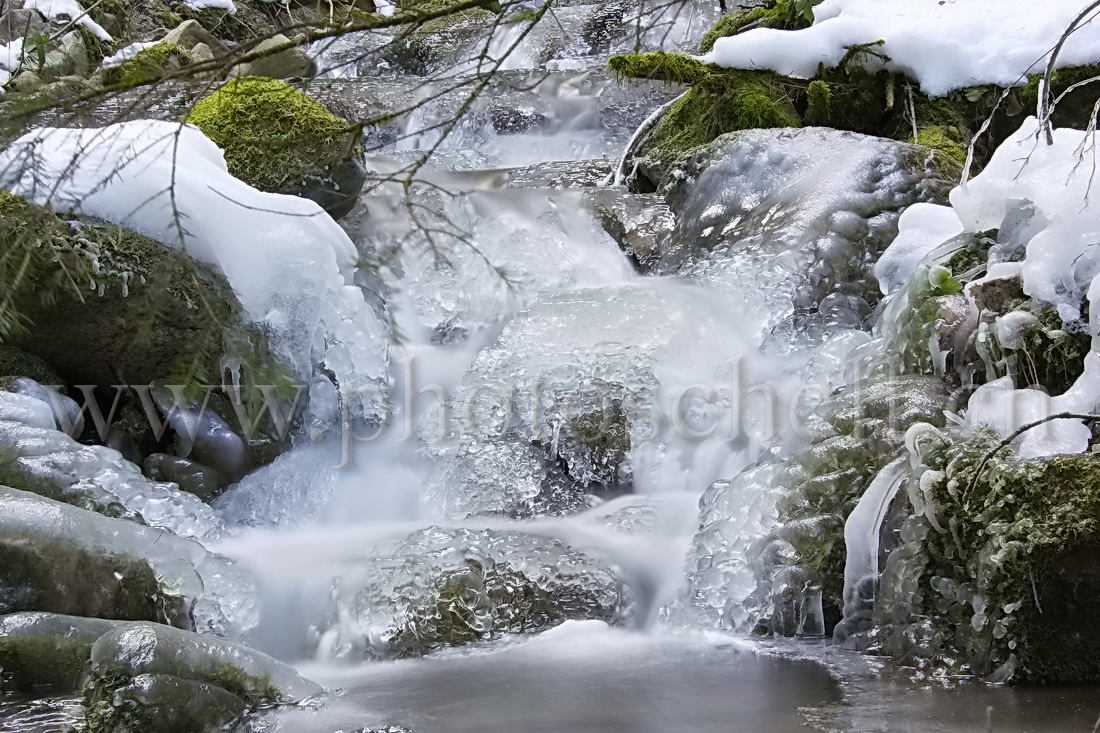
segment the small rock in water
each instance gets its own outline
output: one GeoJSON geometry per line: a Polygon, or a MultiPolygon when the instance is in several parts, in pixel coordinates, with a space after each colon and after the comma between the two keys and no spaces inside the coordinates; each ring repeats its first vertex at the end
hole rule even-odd
{"type": "Polygon", "coordinates": [[[144,474],[153,480],[177,483],[181,490],[194,494],[204,500],[212,499],[225,489],[228,484],[226,478],[213,469],[186,458],[160,453],[149,455],[142,464],[144,474]]]}
{"type": "Polygon", "coordinates": [[[414,657],[445,647],[493,639],[505,634],[538,632],[567,620],[595,619],[620,624],[629,618],[634,596],[615,569],[556,540],[510,531],[456,529],[451,531],[432,526],[375,552],[361,571],[341,577],[332,617],[338,620],[322,636],[322,652],[339,656],[414,657]]]}

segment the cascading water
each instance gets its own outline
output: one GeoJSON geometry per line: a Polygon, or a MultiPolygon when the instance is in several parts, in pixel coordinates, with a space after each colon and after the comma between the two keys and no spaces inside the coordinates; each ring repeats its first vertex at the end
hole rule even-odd
{"type": "MultiPolygon", "coordinates": [[[[95,131],[40,130],[5,151],[0,183],[33,200],[126,224],[210,264],[225,275],[253,324],[308,391],[308,404],[285,454],[240,479],[209,504],[145,476],[112,447],[79,445],[59,432],[73,409],[29,379],[0,394],[0,437],[32,472],[61,479],[86,507],[149,525],[125,532],[103,516],[79,526],[106,551],[139,551],[190,607],[197,630],[235,639],[291,664],[329,692],[258,716],[253,731],[728,731],[734,718],[742,730],[878,730],[894,709],[933,709],[945,700],[930,693],[920,700],[840,648],[865,646],[879,592],[918,595],[905,572],[922,561],[919,533],[937,529],[937,506],[922,493],[951,469],[937,463],[951,354],[977,332],[1008,351],[1038,319],[1028,312],[979,325],[974,293],[951,291],[951,273],[935,265],[968,237],[943,203],[953,183],[925,147],[825,128],[745,130],[692,152],[655,194],[631,193],[624,182],[646,166],[632,156],[684,90],[648,82],[624,90],[605,69],[609,53],[636,49],[687,50],[718,15],[710,3],[575,2],[528,34],[522,23],[453,25],[424,38],[363,32],[313,44],[321,75],[306,88],[321,100],[365,117],[415,107],[366,131],[367,165],[375,179],[338,226],[308,201],[254,190],[227,175],[218,152],[197,130],[165,122],[125,123],[97,149],[95,131]],[[934,374],[887,374],[883,351],[930,358],[934,374]],[[470,105],[457,85],[506,53],[498,75],[470,105]],[[190,155],[170,201],[139,198],[159,187],[180,147],[190,155]],[[247,212],[230,224],[202,218],[232,194],[247,212]],[[832,706],[837,676],[858,703],[854,710],[832,706]],[[931,328],[912,321],[932,293],[938,309],[931,328]],[[430,149],[411,186],[396,181],[430,149]],[[131,174],[92,180],[121,159],[131,174]],[[913,517],[899,516],[898,500],[913,504],[913,517]],[[358,63],[366,48],[381,62],[358,63]]],[[[978,203],[971,218],[1001,229],[993,257],[1019,258],[1022,241],[1047,224],[1024,206],[1001,222],[978,203]]],[[[1025,414],[1001,434],[1043,414],[1044,402],[1006,378],[988,381],[966,420],[992,415],[1002,399],[1024,397],[1025,414]]],[[[228,426],[208,419],[180,451],[224,457],[239,448],[228,426]]],[[[1035,452],[1088,440],[1083,426],[1062,420],[1035,452]]],[[[62,702],[27,713],[20,732],[72,715],[62,702]]],[[[937,576],[933,588],[957,605],[977,602],[965,584],[937,576]]],[[[2,495],[12,522],[39,511],[27,497],[2,495]]],[[[173,412],[162,389],[156,403],[178,434],[188,412],[173,412]]],[[[992,374],[1008,362],[986,342],[983,355],[992,374]]],[[[1083,386],[1054,402],[1068,409],[1088,400],[1083,386]]],[[[80,509],[63,508],[57,521],[80,523],[80,509]]],[[[1021,704],[989,691],[990,705],[1021,704]]]]}

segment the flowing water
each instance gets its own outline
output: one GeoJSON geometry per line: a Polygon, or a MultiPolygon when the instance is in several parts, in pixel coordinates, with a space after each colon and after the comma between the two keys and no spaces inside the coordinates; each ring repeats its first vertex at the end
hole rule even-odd
{"type": "MultiPolygon", "coordinates": [[[[408,192],[384,184],[366,193],[343,223],[368,267],[356,277],[372,302],[383,304],[400,337],[387,347],[389,419],[382,429],[366,420],[335,426],[321,408],[295,449],[236,485],[214,505],[230,531],[207,547],[236,560],[255,576],[258,618],[246,639],[338,692],[315,707],[275,711],[279,731],[321,733],[401,726],[419,733],[504,732],[795,731],[985,731],[1088,730],[1097,715],[1096,688],[1044,690],[930,686],[821,641],[757,642],[702,629],[677,610],[704,489],[753,465],[765,452],[790,450],[803,440],[786,421],[775,427],[760,410],[736,414],[737,384],[770,384],[785,406],[808,380],[832,390],[847,379],[839,355],[869,338],[844,324],[787,328],[806,287],[799,277],[810,264],[756,253],[644,276],[602,226],[591,204],[637,126],[680,91],[655,85],[620,88],[603,69],[607,53],[542,54],[543,38],[520,45],[503,75],[444,143],[408,192]],[[448,542],[495,562],[526,554],[577,572],[561,582],[611,596],[604,620],[570,621],[538,635],[513,636],[433,653],[422,659],[386,659],[374,615],[424,583],[408,560],[430,556],[444,569],[470,560],[448,556],[448,542]],[[613,461],[569,437],[580,417],[608,409],[604,398],[628,416],[629,448],[613,461]],[[432,237],[434,228],[462,235],[432,237]],[[618,587],[601,574],[613,568],[618,587]]],[[[355,52],[354,38],[320,55],[339,70],[312,85],[317,96],[363,113],[431,96],[420,78],[345,63],[355,52]]],[[[455,110],[454,96],[444,95],[376,134],[369,164],[377,173],[395,171],[439,140],[437,124],[455,110]]],[[[73,711],[63,703],[23,707],[14,703],[0,710],[0,730],[46,730],[73,711]]],[[[716,9],[699,2],[666,29],[665,46],[686,45],[714,21],[716,9]]],[[[563,30],[576,26],[587,3],[564,7],[563,30]]],[[[746,238],[766,238],[774,222],[747,222],[746,238]]],[[[865,511],[880,522],[889,480],[865,511]]],[[[874,573],[878,555],[865,547],[858,574],[874,573]]],[[[311,388],[315,406],[332,385],[321,378],[311,388]]],[[[833,172],[857,153],[838,147],[833,172]]],[[[743,516],[766,516],[767,508],[745,506],[743,516]]],[[[642,207],[646,223],[661,214],[642,207]]]]}

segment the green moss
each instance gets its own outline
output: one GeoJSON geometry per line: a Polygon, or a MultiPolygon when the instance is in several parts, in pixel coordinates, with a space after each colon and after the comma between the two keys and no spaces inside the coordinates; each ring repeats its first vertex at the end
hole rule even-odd
{"type": "Polygon", "coordinates": [[[219,661],[215,665],[213,670],[200,681],[215,685],[235,695],[251,705],[261,705],[276,702],[282,699],[282,695],[268,675],[249,675],[240,668],[227,662],[219,661]]]}
{"type": "Polygon", "coordinates": [[[608,62],[608,67],[619,81],[631,78],[657,80],[688,85],[705,84],[713,81],[716,75],[726,72],[720,67],[704,63],[686,54],[659,51],[653,52],[624,54],[612,56],[608,62]]]}
{"type": "Polygon", "coordinates": [[[107,85],[121,85],[130,87],[156,79],[177,68],[190,64],[192,60],[186,50],[172,43],[162,42],[139,52],[132,58],[119,65],[104,70],[102,75],[103,83],[107,85]]]}
{"type": "Polygon", "coordinates": [[[833,94],[831,86],[823,80],[815,79],[807,86],[807,121],[814,123],[829,119],[833,94]]]}
{"type": "Polygon", "coordinates": [[[0,614],[24,611],[45,611],[69,615],[124,620],[140,620],[185,625],[190,622],[185,600],[168,592],[162,585],[156,573],[146,560],[122,554],[105,553],[101,550],[68,546],[57,543],[33,543],[22,537],[0,537],[0,614]]]}
{"type": "Polygon", "coordinates": [[[646,146],[666,168],[685,157],[697,148],[728,132],[757,128],[797,127],[801,124],[781,77],[770,72],[727,69],[715,65],[705,64],[691,57],[677,53],[652,52],[613,56],[609,61],[609,67],[618,78],[642,78],[692,85],[683,97],[671,106],[664,118],[646,142],[646,146]]]}
{"type": "MultiPolygon", "coordinates": [[[[1055,109],[1051,119],[1055,127],[1072,127],[1078,129],[1087,129],[1092,115],[1092,111],[1098,95],[1099,82],[1090,82],[1068,93],[1055,109]]],[[[1054,70],[1051,80],[1051,100],[1056,99],[1074,85],[1088,80],[1100,75],[1100,64],[1092,65],[1064,67],[1054,70]]],[[[1019,90],[1020,101],[1028,114],[1035,114],[1038,108],[1038,91],[1044,75],[1040,73],[1029,76],[1028,83],[1019,90]]]]}
{"type": "Polygon", "coordinates": [[[934,516],[915,515],[902,533],[909,542],[898,549],[902,554],[887,565],[885,604],[875,611],[883,650],[948,674],[963,674],[1037,682],[1084,682],[1100,677],[1100,645],[1089,624],[1100,582],[1096,551],[1100,546],[1100,454],[1077,454],[1022,461],[1003,448],[984,463],[999,439],[986,432],[959,444],[944,440],[924,454],[929,470],[921,481],[923,494],[935,508],[934,516]]]}
{"type": "Polygon", "coordinates": [[[79,690],[91,652],[92,642],[55,635],[37,635],[0,638],[0,686],[26,693],[49,692],[55,694],[68,694],[79,690]]]}
{"type": "Polygon", "coordinates": [[[81,24],[76,30],[79,32],[84,45],[89,66],[93,69],[101,63],[104,57],[112,53],[112,46],[100,39],[93,33],[81,24]]]}
{"type": "Polygon", "coordinates": [[[711,51],[716,41],[720,38],[732,36],[749,29],[759,27],[777,27],[781,24],[774,8],[768,8],[760,6],[721,16],[705,34],[700,42],[700,51],[705,54],[711,51]]]}
{"type": "Polygon", "coordinates": [[[963,143],[958,128],[951,128],[937,125],[918,130],[917,139],[910,139],[911,142],[929,147],[941,152],[961,166],[965,164],[967,156],[967,147],[963,143]]]}
{"type": "Polygon", "coordinates": [[[223,149],[229,170],[234,176],[262,190],[283,191],[297,187],[305,178],[333,168],[358,149],[358,131],[350,130],[347,122],[328,111],[321,103],[283,82],[259,77],[242,77],[228,82],[212,94],[197,103],[187,118],[223,149]]]}
{"type": "Polygon", "coordinates": [[[712,141],[722,134],[745,129],[799,127],[801,123],[783,89],[774,83],[767,72],[745,72],[728,76],[727,83],[716,87],[694,87],[671,108],[654,135],[653,141],[657,146],[659,156],[667,160],[678,160],[700,146],[712,141]]]}

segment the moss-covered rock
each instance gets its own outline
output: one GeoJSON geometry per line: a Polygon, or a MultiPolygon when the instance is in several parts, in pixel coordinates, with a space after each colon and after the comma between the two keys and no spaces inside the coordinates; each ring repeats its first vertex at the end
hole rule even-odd
{"type": "Polygon", "coordinates": [[[654,52],[613,56],[608,65],[617,77],[660,80],[691,87],[682,97],[672,104],[658,125],[645,137],[640,146],[646,157],[644,169],[651,182],[658,186],[673,166],[702,146],[727,133],[746,129],[800,127],[801,123],[781,76],[765,71],[733,70],[701,63],[696,59],[677,53],[654,52]]]}
{"type": "Polygon", "coordinates": [[[96,678],[85,690],[85,730],[89,733],[144,733],[151,730],[166,733],[218,733],[248,711],[248,705],[238,697],[220,687],[166,675],[143,674],[132,678],[96,678]]]}
{"type": "Polygon", "coordinates": [[[223,149],[229,170],[236,177],[261,190],[309,196],[334,213],[351,209],[360,188],[351,184],[349,170],[357,170],[360,133],[358,129],[333,114],[319,102],[291,86],[276,80],[258,77],[242,77],[230,81],[195,105],[187,119],[223,149]]]}
{"type": "Polygon", "coordinates": [[[1090,632],[1089,619],[1100,581],[1096,550],[1100,545],[1100,456],[1093,454],[1061,455],[1041,459],[1019,460],[992,435],[984,432],[958,442],[942,436],[922,449],[923,469],[910,480],[910,515],[899,531],[900,544],[887,559],[875,612],[876,647],[906,664],[924,667],[941,674],[968,674],[995,681],[1080,682],[1100,679],[1100,645],[1090,632]]]}
{"type": "Polygon", "coordinates": [[[43,207],[37,207],[8,192],[0,190],[0,233],[12,252],[26,253],[29,265],[20,271],[10,259],[0,262],[0,278],[11,295],[8,312],[0,310],[0,337],[51,363],[67,384],[114,385],[122,378],[131,384],[146,384],[157,378],[181,377],[185,383],[207,383],[218,375],[218,364],[230,337],[243,354],[255,353],[252,345],[261,343],[244,327],[237,300],[223,277],[209,267],[130,230],[89,219],[65,219],[43,207]]]}
{"type": "Polygon", "coordinates": [[[200,635],[157,624],[137,623],[118,627],[97,638],[92,648],[88,681],[84,688],[88,733],[143,733],[152,729],[177,733],[213,733],[249,709],[277,702],[298,702],[322,691],[320,687],[300,677],[292,668],[246,646],[207,635],[200,635]]]}
{"type": "Polygon", "coordinates": [[[152,552],[152,544],[164,534],[124,520],[109,518],[8,487],[0,487],[0,604],[0,613],[36,611],[121,620],[148,620],[190,626],[190,600],[182,596],[180,584],[191,582],[187,576],[165,579],[143,552],[152,552]]]}
{"type": "Polygon", "coordinates": [[[41,384],[55,387],[64,392],[65,384],[60,375],[44,360],[14,346],[0,343],[0,376],[11,377],[27,377],[41,384]]]}
{"type": "Polygon", "coordinates": [[[117,66],[110,67],[102,71],[102,80],[105,85],[118,85],[130,87],[151,81],[177,71],[192,62],[190,54],[182,47],[173,43],[162,42],[140,51],[132,58],[117,66]]]}
{"type": "Polygon", "coordinates": [[[27,693],[62,695],[72,694],[80,690],[87,669],[93,643],[101,636],[117,627],[122,622],[38,612],[25,612],[0,616],[0,688],[27,693]]]}
{"type": "Polygon", "coordinates": [[[341,587],[335,599],[340,615],[355,618],[363,629],[374,629],[369,638],[344,638],[340,641],[378,657],[415,657],[445,647],[463,645],[508,634],[534,633],[570,620],[596,619],[615,624],[625,622],[632,609],[633,595],[613,568],[559,541],[511,531],[477,530],[446,530],[433,526],[376,551],[368,572],[341,587]]]}

